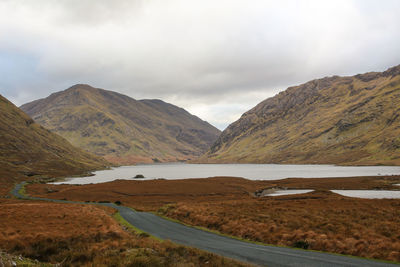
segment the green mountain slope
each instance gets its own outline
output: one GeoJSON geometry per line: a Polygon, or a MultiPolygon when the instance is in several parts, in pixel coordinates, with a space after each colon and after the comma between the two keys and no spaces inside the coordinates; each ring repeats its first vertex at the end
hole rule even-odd
{"type": "Polygon", "coordinates": [[[53,176],[79,174],[89,170],[104,168],[110,164],[100,157],[90,154],[78,148],[74,147],[65,139],[45,129],[34,121],[27,115],[6,99],[0,95],[0,181],[10,180],[19,177],[29,176],[37,174],[43,174],[53,176]]]}
{"type": "Polygon", "coordinates": [[[187,160],[198,156],[205,152],[212,145],[219,135],[220,131],[206,122],[190,114],[183,109],[159,100],[136,100],[118,93],[92,87],[88,85],[78,84],[66,90],[55,93],[46,98],[26,104],[20,107],[37,122],[46,128],[63,136],[73,144],[93,153],[103,156],[108,160],[115,163],[128,164],[139,162],[168,161],[187,160]]]}
{"type": "Polygon", "coordinates": [[[380,164],[400,164],[400,65],[383,72],[372,72],[350,77],[341,77],[335,76],[311,81],[298,86],[291,87],[271,98],[265,100],[252,109],[242,115],[240,119],[229,126],[221,135],[213,146],[200,160],[204,162],[243,162],[266,163],[304,163],[357,164],[361,165],[380,164]]]}

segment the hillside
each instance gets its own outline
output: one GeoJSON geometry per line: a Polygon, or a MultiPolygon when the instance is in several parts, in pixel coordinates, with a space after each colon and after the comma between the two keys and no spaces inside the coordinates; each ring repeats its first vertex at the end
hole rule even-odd
{"type": "Polygon", "coordinates": [[[103,168],[109,165],[104,159],[88,153],[78,148],[73,147],[70,143],[63,138],[45,129],[35,122],[28,116],[0,94],[0,182],[11,181],[15,179],[31,176],[38,174],[52,176],[79,174],[90,170],[103,168]]]}
{"type": "Polygon", "coordinates": [[[204,162],[281,163],[297,163],[359,165],[383,164],[388,165],[400,165],[400,65],[383,72],[373,72],[347,77],[335,76],[314,80],[298,86],[291,87],[271,98],[264,100],[255,107],[242,115],[240,119],[230,125],[220,136],[213,146],[200,160],[204,162]]]}
{"type": "Polygon", "coordinates": [[[64,137],[74,145],[101,156],[112,162],[122,164],[130,164],[140,162],[175,161],[191,159],[204,153],[212,145],[219,135],[220,131],[208,123],[189,113],[183,109],[159,100],[136,100],[118,93],[92,87],[88,85],[78,84],[66,90],[52,94],[48,97],[25,104],[21,108],[37,122],[46,128],[64,137]]]}

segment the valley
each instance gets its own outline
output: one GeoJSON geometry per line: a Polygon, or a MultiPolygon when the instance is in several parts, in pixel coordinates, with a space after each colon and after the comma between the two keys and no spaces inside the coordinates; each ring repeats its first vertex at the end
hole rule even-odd
{"type": "Polygon", "coordinates": [[[170,242],[161,242],[150,237],[146,233],[137,232],[120,221],[114,209],[110,208],[81,205],[67,205],[40,201],[20,200],[14,198],[10,191],[18,183],[25,181],[45,182],[57,177],[83,175],[95,170],[109,168],[111,163],[100,157],[73,146],[65,139],[35,123],[31,118],[6,99],[0,95],[0,252],[0,266],[156,266],[196,265],[203,266],[211,264],[215,266],[248,266],[242,263],[196,249],[177,245],[170,242]]]}
{"type": "Polygon", "coordinates": [[[148,0],[80,1],[62,0],[0,1],[0,267],[295,267],[400,267],[400,0],[360,0],[216,1],[148,0]]]}
{"type": "Polygon", "coordinates": [[[387,266],[400,261],[400,199],[365,199],[339,195],[331,190],[350,190],[399,191],[400,178],[396,170],[398,154],[396,142],[398,128],[396,104],[399,74],[398,66],[381,73],[370,73],[348,77],[324,78],[294,87],[260,103],[221,133],[208,123],[177,107],[159,100],[136,100],[117,93],[81,84],[21,106],[33,119],[2,96],[0,104],[0,130],[2,141],[0,145],[0,216],[1,260],[13,259],[16,254],[23,256],[20,261],[37,260],[32,266],[46,264],[63,264],[67,266],[180,266],[249,266],[253,264],[276,263],[274,253],[290,253],[287,264],[300,259],[305,261],[316,251],[361,257],[356,259],[320,253],[314,255],[324,261],[335,262],[342,259],[348,264],[362,265],[366,259],[387,261],[368,261],[377,266],[387,266]],[[77,185],[69,184],[48,184],[66,177],[87,176],[91,171],[108,169],[114,165],[152,162],[157,165],[137,165],[141,172],[153,168],[166,168],[143,180],[130,178],[143,175],[126,167],[130,180],[121,180],[119,175],[107,182],[77,185]],[[360,168],[323,165],[270,165],[265,169],[258,163],[275,163],[359,165],[373,165],[362,172],[360,168]],[[209,247],[207,241],[191,242],[190,232],[194,233],[193,240],[207,238],[232,249],[224,251],[209,247]],[[24,180],[29,184],[19,193],[31,195],[32,199],[16,198],[11,189],[24,180]],[[236,176],[250,176],[253,180],[223,175],[215,178],[218,168],[229,170],[236,176]],[[306,193],[274,196],[268,194],[292,189],[310,191],[306,193]],[[212,165],[194,163],[253,163],[248,165],[212,165]],[[156,163],[188,161],[192,164],[161,165],[156,163]],[[253,251],[268,248],[269,253],[259,257],[253,251]],[[167,236],[159,225],[176,229],[167,236]],[[287,178],[291,171],[304,178],[287,178]],[[239,251],[236,246],[245,246],[247,252],[239,251]],[[225,241],[223,235],[238,241],[225,241]],[[138,224],[139,219],[153,223],[138,224]],[[356,177],[345,177],[346,171],[356,177]],[[176,244],[158,238],[175,240],[176,244]],[[24,219],[27,214],[33,219],[28,221],[24,219]],[[269,179],[261,180],[265,172],[269,179]],[[343,172],[340,178],[333,175],[343,172]],[[305,250],[296,252],[293,248],[305,250]],[[144,232],[139,227],[155,235],[144,232]]]}

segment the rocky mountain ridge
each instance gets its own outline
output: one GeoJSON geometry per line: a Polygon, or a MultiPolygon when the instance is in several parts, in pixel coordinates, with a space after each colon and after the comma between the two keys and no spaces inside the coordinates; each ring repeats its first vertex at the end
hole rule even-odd
{"type": "Polygon", "coordinates": [[[266,99],[250,110],[243,114],[241,118],[225,129],[209,151],[199,160],[203,162],[240,162],[273,163],[352,164],[359,165],[382,164],[400,164],[400,108],[398,104],[400,100],[400,65],[383,72],[371,72],[348,77],[335,76],[314,80],[298,86],[293,86],[271,98],[266,99]]]}

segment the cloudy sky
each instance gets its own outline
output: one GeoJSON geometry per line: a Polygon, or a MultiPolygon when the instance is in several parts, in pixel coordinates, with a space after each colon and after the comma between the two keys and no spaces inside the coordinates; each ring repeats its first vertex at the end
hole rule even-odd
{"type": "Polygon", "coordinates": [[[0,94],[19,105],[67,88],[77,83],[84,83],[126,94],[136,99],[158,98],[182,107],[222,129],[235,120],[244,112],[261,101],[292,85],[300,84],[312,79],[335,75],[352,75],[369,71],[381,71],[400,63],[400,0],[375,0],[290,1],[190,0],[129,0],[0,0],[0,94]]]}

